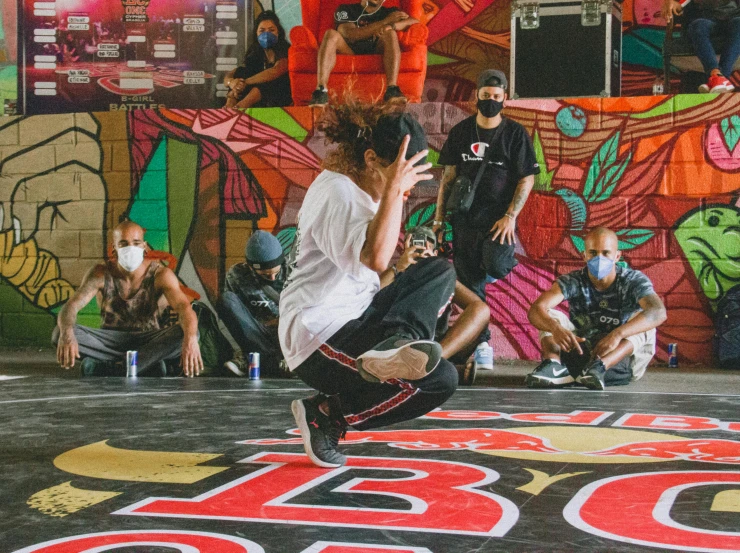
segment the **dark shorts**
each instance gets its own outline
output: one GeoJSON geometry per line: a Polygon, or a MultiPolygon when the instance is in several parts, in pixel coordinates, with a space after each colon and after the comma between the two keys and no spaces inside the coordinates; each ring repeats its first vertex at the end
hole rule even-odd
{"type": "Polygon", "coordinates": [[[373,54],[377,53],[377,41],[373,39],[367,39],[347,44],[351,48],[355,55],[364,55],[373,54]]]}

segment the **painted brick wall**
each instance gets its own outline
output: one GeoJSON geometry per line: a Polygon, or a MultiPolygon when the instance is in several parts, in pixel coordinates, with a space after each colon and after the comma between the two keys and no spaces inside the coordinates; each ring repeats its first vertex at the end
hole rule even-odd
{"type": "MultiPolygon", "coordinates": [[[[243,258],[244,244],[255,227],[272,231],[288,248],[293,238],[297,213],[306,190],[318,172],[327,147],[315,126],[318,113],[306,108],[276,108],[244,112],[224,110],[166,110],[4,118],[0,138],[0,345],[47,344],[59,306],[67,299],[92,264],[108,255],[110,230],[124,213],[148,228],[147,240],[159,251],[168,253],[183,283],[209,303],[217,298],[226,269],[243,258]]],[[[507,279],[488,286],[496,355],[502,357],[537,358],[537,335],[525,319],[528,306],[559,274],[581,267],[582,234],[593,225],[606,225],[618,231],[626,262],[648,274],[668,307],[669,319],[659,333],[661,359],[669,342],[677,342],[683,362],[709,362],[715,304],[740,278],[740,230],[736,191],[740,188],[740,95],[694,95],[690,96],[509,102],[505,114],[523,124],[530,132],[544,170],[518,223],[519,265],[507,279]]],[[[471,105],[426,103],[408,107],[426,127],[434,160],[452,126],[473,112],[471,105]]],[[[437,195],[435,187],[418,187],[406,205],[406,225],[430,221],[437,195]]],[[[97,306],[92,303],[81,316],[83,323],[97,325],[97,306]]]]}

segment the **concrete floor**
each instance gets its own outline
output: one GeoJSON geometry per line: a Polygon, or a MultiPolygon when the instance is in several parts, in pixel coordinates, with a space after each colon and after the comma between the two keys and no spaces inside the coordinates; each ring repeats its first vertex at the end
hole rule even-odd
{"type": "MultiPolygon", "coordinates": [[[[713,394],[740,393],[740,371],[728,371],[709,367],[691,366],[672,368],[657,364],[650,367],[643,378],[627,387],[613,388],[609,391],[619,392],[670,393],[690,393],[713,394]]],[[[61,369],[56,362],[54,349],[46,348],[0,348],[0,375],[15,376],[46,374],[50,376],[66,378],[79,378],[78,367],[68,371],[61,369]]],[[[474,387],[518,388],[523,386],[524,377],[534,368],[536,362],[512,360],[497,360],[494,371],[478,371],[475,381],[474,387]]]]}

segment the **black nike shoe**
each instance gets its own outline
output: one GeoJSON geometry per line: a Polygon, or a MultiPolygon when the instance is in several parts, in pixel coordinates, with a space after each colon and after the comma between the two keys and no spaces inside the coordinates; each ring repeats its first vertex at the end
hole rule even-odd
{"type": "Polygon", "coordinates": [[[605,383],[605,379],[606,369],[604,364],[601,359],[594,359],[585,369],[582,376],[578,377],[577,381],[592,390],[604,390],[606,386],[605,383]]]}
{"type": "Polygon", "coordinates": [[[335,468],[346,464],[346,456],[337,451],[339,441],[344,435],[346,431],[346,424],[341,417],[331,417],[324,414],[318,407],[319,403],[323,400],[322,396],[315,397],[302,400],[293,400],[291,408],[302,437],[306,453],[314,464],[323,468],[335,468]]]}
{"type": "Polygon", "coordinates": [[[546,359],[537,366],[532,373],[526,376],[525,382],[528,387],[533,388],[556,388],[566,386],[574,382],[574,378],[570,374],[567,368],[559,362],[550,359],[546,359]]]}

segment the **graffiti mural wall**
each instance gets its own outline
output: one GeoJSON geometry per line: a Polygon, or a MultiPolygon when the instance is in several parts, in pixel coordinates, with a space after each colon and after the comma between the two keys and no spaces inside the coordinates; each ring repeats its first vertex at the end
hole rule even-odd
{"type": "MultiPolygon", "coordinates": [[[[218,297],[226,269],[243,258],[244,244],[256,227],[274,232],[287,249],[292,242],[297,214],[307,188],[318,173],[327,148],[314,126],[318,113],[308,108],[273,108],[245,112],[233,110],[164,110],[7,118],[0,131],[0,344],[47,344],[56,313],[92,264],[107,255],[110,231],[124,213],[146,227],[149,244],[169,257],[183,284],[211,305],[218,297]]],[[[683,362],[709,362],[714,312],[718,300],[740,279],[740,117],[740,95],[708,95],[641,98],[520,101],[508,103],[505,114],[527,126],[544,170],[518,223],[519,264],[507,279],[488,286],[496,356],[533,359],[538,357],[537,335],[525,318],[533,298],[549,287],[556,276],[580,266],[584,231],[598,224],[617,230],[626,263],[648,274],[668,307],[669,319],[659,332],[660,358],[666,358],[666,344],[677,341],[683,362]]],[[[427,103],[409,106],[428,131],[434,160],[450,128],[473,111],[468,104],[427,103]]],[[[407,204],[406,225],[425,223],[433,216],[436,187],[417,188],[407,204]]],[[[85,324],[97,324],[95,302],[82,314],[85,324]]]]}

